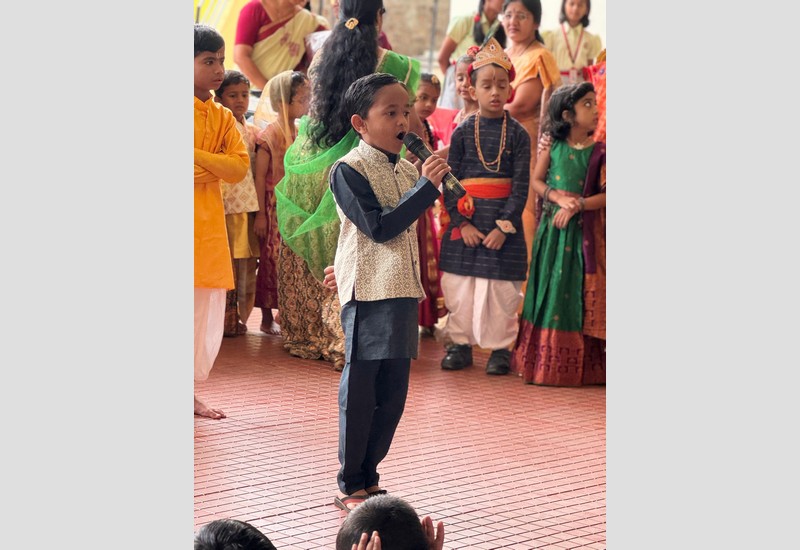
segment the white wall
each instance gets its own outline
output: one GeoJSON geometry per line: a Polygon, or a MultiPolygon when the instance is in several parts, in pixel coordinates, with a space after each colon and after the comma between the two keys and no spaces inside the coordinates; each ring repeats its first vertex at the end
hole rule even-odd
{"type": "MultiPolygon", "coordinates": [[[[592,33],[600,36],[603,46],[606,47],[606,0],[591,0],[590,24],[587,30],[592,33]]],[[[558,26],[558,17],[562,0],[541,0],[542,6],[542,19],[540,29],[550,29],[558,26]]],[[[477,8],[478,4],[478,0],[451,0],[450,5],[450,17],[473,13],[477,8]]]]}

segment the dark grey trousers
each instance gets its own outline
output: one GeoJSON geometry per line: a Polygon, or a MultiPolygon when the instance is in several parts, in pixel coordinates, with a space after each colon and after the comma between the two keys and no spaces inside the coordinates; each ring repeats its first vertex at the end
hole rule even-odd
{"type": "Polygon", "coordinates": [[[388,452],[397,426],[403,413],[407,394],[411,358],[402,359],[362,360],[347,362],[341,375],[339,391],[339,444],[338,455],[341,466],[337,476],[338,486],[343,493],[349,494],[378,484],[380,478],[376,468],[388,452]]]}

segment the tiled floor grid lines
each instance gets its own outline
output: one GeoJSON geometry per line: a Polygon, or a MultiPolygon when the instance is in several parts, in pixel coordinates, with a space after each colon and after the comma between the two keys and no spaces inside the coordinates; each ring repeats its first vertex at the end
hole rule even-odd
{"type": "MultiPolygon", "coordinates": [[[[444,522],[446,550],[489,549],[604,549],[606,545],[606,387],[561,388],[526,385],[518,376],[487,376],[483,370],[489,352],[475,350],[473,367],[460,371],[443,371],[439,365],[445,351],[432,336],[421,336],[419,358],[412,362],[408,400],[389,453],[379,468],[382,488],[409,501],[420,515],[444,522]]],[[[278,550],[334,549],[336,533],[346,514],[331,503],[336,493],[339,375],[328,362],[291,357],[283,348],[281,338],[259,332],[260,316],[256,309],[248,322],[248,334],[225,339],[209,380],[196,384],[196,392],[208,405],[222,409],[228,417],[219,421],[195,416],[195,529],[224,516],[248,521],[266,533],[278,550]]]]}

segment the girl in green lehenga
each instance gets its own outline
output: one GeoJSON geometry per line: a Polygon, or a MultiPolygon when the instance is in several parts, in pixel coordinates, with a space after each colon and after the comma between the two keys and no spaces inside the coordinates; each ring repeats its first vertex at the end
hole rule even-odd
{"type": "MultiPolygon", "coordinates": [[[[324,268],[332,265],[339,233],[339,221],[328,181],[328,173],[334,162],[355,147],[359,140],[342,105],[345,90],[358,78],[374,72],[390,73],[406,84],[413,95],[416,91],[420,75],[419,61],[379,48],[378,39],[385,11],[381,0],[343,0],[340,4],[340,18],[322,47],[315,56],[309,69],[312,86],[311,114],[301,119],[296,140],[288,149],[284,159],[285,175],[275,188],[279,231],[282,239],[279,263],[278,293],[284,346],[292,355],[308,358],[321,358],[333,363],[337,371],[344,367],[344,337],[340,322],[340,306],[336,292],[323,286],[324,268]]],[[[422,126],[417,116],[412,113],[410,130],[422,134],[422,126]]]]}
{"type": "Polygon", "coordinates": [[[532,257],[519,334],[512,357],[512,368],[521,374],[526,383],[560,386],[578,386],[588,384],[605,384],[605,143],[591,140],[598,123],[598,111],[593,84],[585,83],[558,88],[550,99],[546,129],[553,138],[551,147],[540,153],[531,184],[532,190],[542,197],[544,205],[532,249],[532,257]]]}

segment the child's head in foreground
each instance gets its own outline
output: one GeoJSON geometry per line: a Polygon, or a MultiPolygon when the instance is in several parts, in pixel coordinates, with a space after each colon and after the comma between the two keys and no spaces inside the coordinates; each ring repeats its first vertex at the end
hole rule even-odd
{"type": "Polygon", "coordinates": [[[269,538],[251,524],[233,519],[218,519],[203,526],[195,533],[194,542],[194,550],[277,550],[269,538]]]}
{"type": "Polygon", "coordinates": [[[373,532],[377,531],[380,537],[382,550],[428,550],[428,544],[419,517],[412,506],[398,497],[390,495],[379,495],[370,498],[350,512],[341,526],[336,539],[336,550],[351,550],[353,544],[358,543],[362,533],[367,533],[371,537],[373,532]]]}

